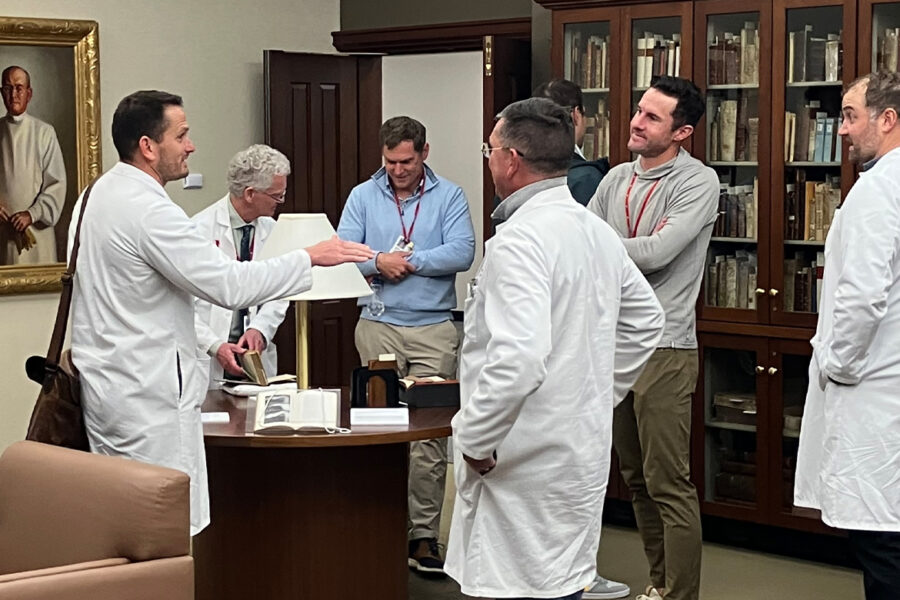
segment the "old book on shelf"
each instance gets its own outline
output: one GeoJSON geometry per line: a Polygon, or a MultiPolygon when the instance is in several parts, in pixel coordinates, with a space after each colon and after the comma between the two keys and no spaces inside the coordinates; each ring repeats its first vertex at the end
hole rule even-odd
{"type": "Polygon", "coordinates": [[[759,131],[759,117],[751,117],[747,119],[748,139],[748,143],[747,160],[754,162],[758,161],[759,131]]]}
{"type": "Polygon", "coordinates": [[[735,161],[735,150],[737,115],[737,100],[725,100],[721,102],[720,113],[721,119],[719,128],[720,154],[719,160],[728,162],[735,161]]]}
{"type": "Polygon", "coordinates": [[[824,162],[825,158],[824,150],[825,144],[825,124],[826,126],[827,113],[823,112],[816,112],[815,129],[815,151],[811,160],[814,162],[824,162]]]}
{"type": "Polygon", "coordinates": [[[756,309],[757,265],[755,261],[755,255],[751,255],[751,259],[748,276],[748,309],[756,309]]]}
{"type": "Polygon", "coordinates": [[[303,390],[279,390],[260,393],[257,397],[253,426],[254,433],[273,434],[309,433],[322,432],[332,433],[340,431],[340,391],[336,389],[305,389],[303,390]]]}
{"type": "Polygon", "coordinates": [[[783,310],[788,311],[793,311],[795,302],[795,277],[797,270],[797,261],[793,258],[786,258],[783,262],[783,310]]]}
{"type": "Polygon", "coordinates": [[[810,36],[807,42],[807,64],[806,81],[814,82],[825,81],[825,77],[826,67],[825,63],[826,59],[825,52],[827,39],[823,38],[810,36]]]}
{"type": "Polygon", "coordinates": [[[825,46],[825,81],[834,82],[842,81],[842,68],[841,63],[842,47],[840,34],[829,34],[825,46]]]}
{"type": "Polygon", "coordinates": [[[740,84],[754,84],[758,83],[759,59],[759,35],[754,22],[745,22],[740,36],[741,50],[741,73],[740,84]]]}

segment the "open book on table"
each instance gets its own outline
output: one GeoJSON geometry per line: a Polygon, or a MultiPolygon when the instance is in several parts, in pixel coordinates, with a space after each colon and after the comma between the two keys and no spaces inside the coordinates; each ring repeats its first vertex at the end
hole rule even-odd
{"type": "Polygon", "coordinates": [[[342,431],[340,427],[340,391],[336,389],[306,389],[304,390],[276,390],[259,393],[257,398],[254,422],[254,433],[302,433],[323,432],[332,433],[342,431]]]}

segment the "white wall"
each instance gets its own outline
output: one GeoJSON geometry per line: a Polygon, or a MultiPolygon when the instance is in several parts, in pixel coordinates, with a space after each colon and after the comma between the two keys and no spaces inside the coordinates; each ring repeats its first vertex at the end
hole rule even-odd
{"type": "Polygon", "coordinates": [[[482,55],[481,51],[425,55],[391,56],[383,58],[383,114],[385,119],[400,115],[411,116],[425,124],[430,151],[427,163],[435,172],[461,186],[468,200],[476,238],[476,257],[471,269],[457,276],[457,306],[462,307],[466,292],[466,284],[474,275],[483,255],[482,197],[483,193],[483,158],[479,151],[482,140],[482,55]]]}
{"type": "MultiPolygon", "coordinates": [[[[122,97],[139,89],[161,89],[183,95],[192,138],[198,149],[189,162],[192,170],[204,174],[205,189],[183,191],[176,181],[168,186],[169,194],[192,215],[224,194],[224,172],[228,159],[239,149],[263,140],[264,99],[262,49],[332,53],[330,32],[339,30],[339,3],[335,0],[267,0],[263,5],[247,0],[224,2],[213,0],[176,1],[100,0],[5,0],[1,10],[4,17],[90,19],[99,22],[103,168],[109,168],[118,160],[109,134],[113,109],[122,97]]],[[[4,349],[0,356],[3,393],[0,397],[0,451],[23,435],[38,388],[25,377],[23,364],[28,355],[46,353],[59,296],[53,294],[33,296],[0,296],[0,339],[4,349]]]]}

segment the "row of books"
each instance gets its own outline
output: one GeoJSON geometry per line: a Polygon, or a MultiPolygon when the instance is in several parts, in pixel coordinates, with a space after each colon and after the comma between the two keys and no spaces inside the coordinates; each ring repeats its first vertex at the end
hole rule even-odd
{"type": "Polygon", "coordinates": [[[759,138],[759,117],[752,114],[751,110],[755,112],[746,96],[742,96],[739,100],[719,100],[711,99],[711,108],[710,113],[714,116],[710,123],[710,129],[708,155],[710,161],[757,161],[759,138]]]}
{"type": "Polygon", "coordinates": [[[757,255],[753,252],[738,249],[733,255],[718,254],[710,257],[707,267],[705,286],[705,302],[707,306],[718,307],[756,309],[757,267],[757,255]]]}
{"type": "Polygon", "coordinates": [[[783,307],[784,311],[809,312],[817,312],[821,296],[824,265],[824,252],[816,252],[816,259],[810,260],[805,253],[798,251],[793,258],[784,259],[783,276],[783,307]]]}
{"type": "Polygon", "coordinates": [[[572,80],[583,88],[593,89],[610,87],[610,66],[609,62],[610,36],[591,35],[584,38],[581,31],[576,30],[572,33],[570,41],[570,62],[568,71],[572,80]]]}
{"type": "Polygon", "coordinates": [[[635,86],[642,88],[649,88],[652,76],[661,75],[678,76],[680,73],[681,35],[677,33],[673,34],[668,40],[663,35],[645,32],[643,36],[636,40],[636,48],[634,56],[635,76],[635,86]]]}
{"type": "Polygon", "coordinates": [[[784,149],[786,162],[819,162],[824,163],[841,161],[842,141],[838,134],[841,124],[841,117],[831,116],[820,110],[818,101],[812,101],[796,113],[788,110],[785,114],[785,128],[784,149]]]}
{"type": "Polygon", "coordinates": [[[787,83],[814,82],[837,82],[842,80],[842,50],[841,32],[827,34],[827,38],[813,36],[813,25],[806,25],[803,30],[790,32],[787,47],[787,83]]]}
{"type": "Polygon", "coordinates": [[[830,229],[835,212],[841,201],[840,177],[830,175],[823,181],[806,180],[806,173],[799,168],[793,183],[786,184],[786,192],[784,208],[785,239],[824,242],[830,229]]]}
{"type": "Polygon", "coordinates": [[[736,33],[730,32],[717,33],[713,38],[708,40],[708,58],[709,62],[708,81],[709,85],[758,84],[759,78],[759,50],[760,46],[758,24],[754,22],[745,22],[742,30],[736,33]]]}
{"type": "Polygon", "coordinates": [[[755,239],[757,235],[758,179],[754,178],[753,185],[731,186],[726,183],[720,184],[720,189],[717,220],[714,226],[713,236],[718,237],[744,238],[755,239]]]}
{"type": "Polygon", "coordinates": [[[897,71],[900,66],[898,59],[900,44],[900,28],[888,28],[883,30],[883,34],[879,33],[876,43],[877,48],[876,52],[877,70],[897,71]]]}
{"type": "Polygon", "coordinates": [[[606,103],[604,99],[600,99],[597,104],[597,111],[595,115],[586,118],[586,132],[582,146],[582,150],[587,160],[596,160],[600,158],[609,156],[610,136],[609,116],[606,107],[606,103]]]}

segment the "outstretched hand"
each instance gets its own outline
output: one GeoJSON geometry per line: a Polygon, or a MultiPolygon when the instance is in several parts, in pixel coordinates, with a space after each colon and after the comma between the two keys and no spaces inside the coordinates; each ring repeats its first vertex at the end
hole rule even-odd
{"type": "Polygon", "coordinates": [[[374,252],[366,245],[342,240],[335,234],[331,239],[320,242],[306,249],[310,257],[312,266],[333,266],[348,262],[363,262],[373,258],[374,252]]]}

